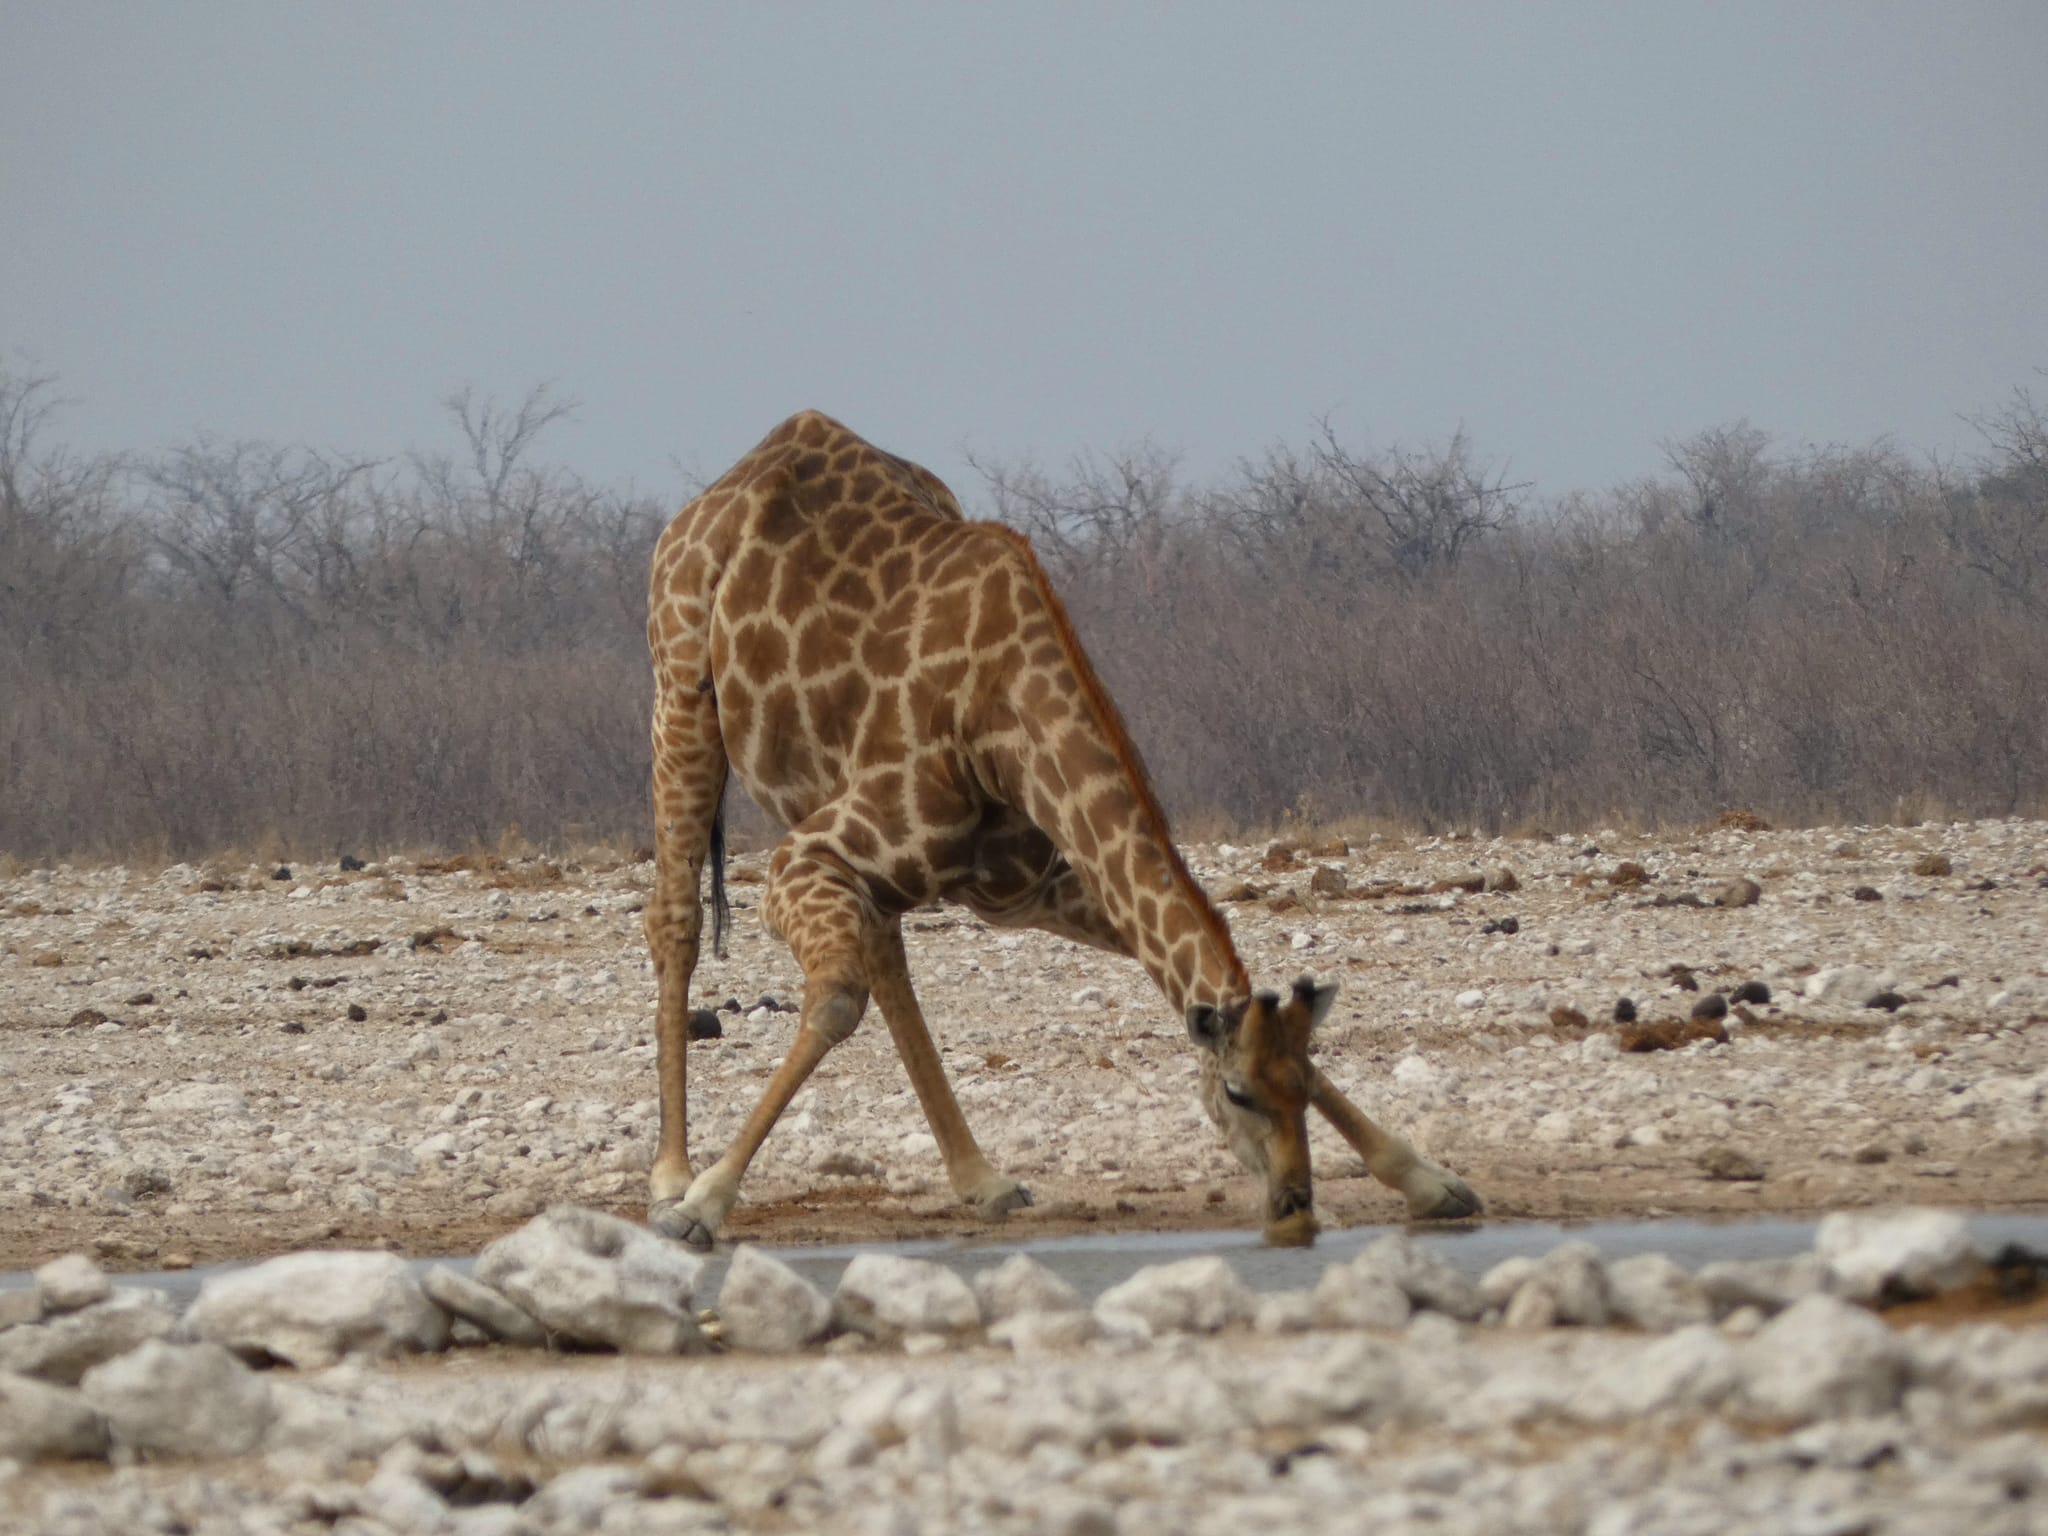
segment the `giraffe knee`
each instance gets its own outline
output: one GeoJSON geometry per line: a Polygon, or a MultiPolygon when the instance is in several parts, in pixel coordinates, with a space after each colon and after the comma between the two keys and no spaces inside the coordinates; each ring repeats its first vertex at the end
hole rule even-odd
{"type": "Polygon", "coordinates": [[[836,1046],[854,1033],[868,1006],[869,996],[865,988],[843,985],[830,989],[805,1008],[804,1026],[818,1033],[829,1046],[836,1046]]]}

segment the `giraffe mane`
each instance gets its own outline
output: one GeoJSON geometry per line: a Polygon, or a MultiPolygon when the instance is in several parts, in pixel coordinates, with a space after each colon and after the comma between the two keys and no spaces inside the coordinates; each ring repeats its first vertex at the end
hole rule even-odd
{"type": "Polygon", "coordinates": [[[1145,828],[1163,848],[1174,877],[1195,908],[1209,936],[1230,959],[1235,990],[1249,994],[1249,979],[1227,923],[1187,868],[1172,835],[1170,824],[1120,710],[1102,683],[1027,535],[1000,522],[980,524],[1013,546],[1053,624],[1055,636],[1086,703],[1136,797],[1145,828]]]}

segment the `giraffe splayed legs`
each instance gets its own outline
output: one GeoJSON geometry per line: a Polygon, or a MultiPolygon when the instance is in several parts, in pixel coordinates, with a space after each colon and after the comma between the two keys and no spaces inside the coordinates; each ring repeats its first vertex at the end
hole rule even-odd
{"type": "Polygon", "coordinates": [[[660,1231],[708,1247],[729,1214],[748,1164],[807,1077],[877,1002],[960,1197],[991,1219],[1029,1202],[1028,1190],[992,1167],[975,1142],[951,1090],[908,977],[901,914],[933,900],[956,900],[996,925],[1037,927],[1137,959],[1183,1019],[1201,1055],[1203,1101],[1239,1158],[1265,1181],[1269,1238],[1301,1242],[1314,1232],[1306,1112],[1321,1112],[1419,1216],[1469,1216],[1480,1204],[1465,1184],[1371,1122],[1309,1061],[1308,1038],[1336,990],[1298,981],[1289,996],[1253,991],[1224,922],[1183,864],[1138,755],[1026,541],[1008,528],[965,521],[951,493],[929,472],[874,447],[826,416],[793,416],[679,514],[657,545],[650,587],[649,641],[656,675],[653,748],[658,877],[644,919],[658,977],[657,1035],[661,1130],[650,1182],[650,1220],[660,1231]],[[694,1178],[687,1150],[687,1014],[702,925],[700,884],[729,770],[789,831],[772,855],[764,915],[801,963],[806,980],[798,1037],[725,1154],[694,1178]]]}

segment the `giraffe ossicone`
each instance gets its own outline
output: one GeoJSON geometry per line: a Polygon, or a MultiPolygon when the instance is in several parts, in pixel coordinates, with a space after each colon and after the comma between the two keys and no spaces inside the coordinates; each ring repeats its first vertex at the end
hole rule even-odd
{"type": "Polygon", "coordinates": [[[1025,537],[1002,525],[968,521],[942,481],[815,411],[794,415],[679,512],[656,545],[647,629],[656,685],[652,730],[657,872],[644,923],[656,970],[660,1135],[649,1183],[651,1225],[696,1246],[710,1246],[736,1199],[743,1171],[809,1073],[876,1003],[934,1134],[955,1194],[992,1220],[1030,1202],[1029,1190],[988,1163],[955,1100],[909,978],[900,917],[925,902],[953,900],[997,927],[1033,927],[1137,959],[1184,1022],[1201,1058],[1201,1100],[1239,1159],[1265,1182],[1268,1239],[1307,1242],[1315,1232],[1306,1112],[1321,1112],[1418,1217],[1461,1217],[1481,1208],[1469,1187],[1362,1114],[1309,1058],[1309,1037],[1336,993],[1303,978],[1286,994],[1253,990],[1224,920],[1184,865],[1140,759],[1025,537]],[[702,938],[701,874],[722,852],[721,807],[729,773],[788,831],[771,855],[763,915],[803,967],[805,986],[798,1036],[728,1149],[698,1174],[687,1152],[687,997],[702,938]]]}

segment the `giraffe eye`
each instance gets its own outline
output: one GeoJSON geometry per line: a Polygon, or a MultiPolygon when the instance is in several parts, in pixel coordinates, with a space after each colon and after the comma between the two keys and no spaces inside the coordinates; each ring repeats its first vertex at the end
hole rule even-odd
{"type": "Polygon", "coordinates": [[[1226,1083],[1223,1089],[1226,1099],[1235,1106],[1248,1110],[1256,1107],[1255,1101],[1249,1093],[1235,1085],[1226,1083]]]}

